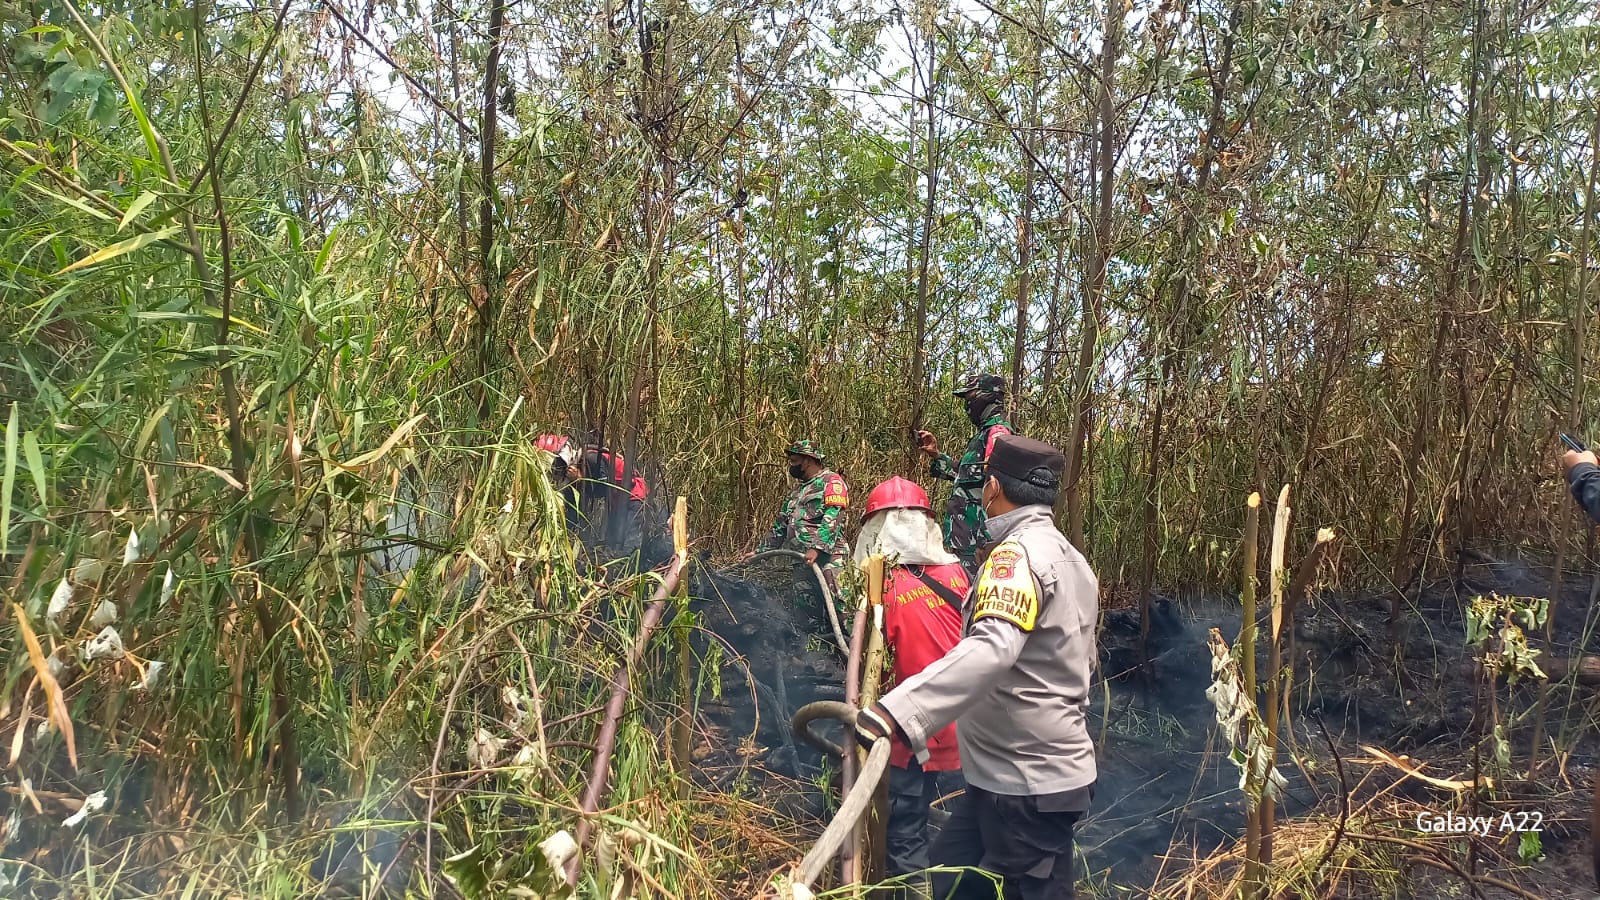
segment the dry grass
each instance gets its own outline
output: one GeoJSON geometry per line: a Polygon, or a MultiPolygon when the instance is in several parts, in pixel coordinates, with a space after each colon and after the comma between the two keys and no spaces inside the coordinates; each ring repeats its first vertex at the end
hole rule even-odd
{"type": "MultiPolygon", "coordinates": [[[[1392,896],[1447,896],[1510,897],[1549,900],[1571,886],[1560,873],[1583,846],[1586,793],[1569,783],[1558,792],[1485,801],[1472,811],[1467,795],[1415,790],[1419,783],[1410,776],[1393,777],[1393,770],[1376,768],[1350,790],[1364,801],[1343,803],[1336,797],[1329,799],[1338,811],[1280,822],[1275,832],[1274,856],[1266,874],[1266,896],[1296,900],[1338,900],[1392,896]],[[1502,815],[1533,810],[1543,814],[1539,846],[1543,859],[1536,868],[1521,858],[1521,833],[1500,830],[1502,815]],[[1448,812],[1462,816],[1487,816],[1494,822],[1487,836],[1438,835],[1419,831],[1418,816],[1430,819],[1448,812]]],[[[1162,858],[1176,874],[1155,885],[1150,896],[1159,900],[1242,897],[1245,853],[1243,840],[1209,853],[1171,853],[1162,858]]]]}

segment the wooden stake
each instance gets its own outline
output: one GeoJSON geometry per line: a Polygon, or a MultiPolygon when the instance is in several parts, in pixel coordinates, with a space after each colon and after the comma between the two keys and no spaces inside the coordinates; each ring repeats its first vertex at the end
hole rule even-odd
{"type": "MultiPolygon", "coordinates": [[[[1252,492],[1247,500],[1247,516],[1243,534],[1241,584],[1242,619],[1240,632],[1237,642],[1241,659],[1243,688],[1252,705],[1257,699],[1255,645],[1257,605],[1256,596],[1256,575],[1258,563],[1258,539],[1261,497],[1259,492],[1252,492]]],[[[1255,900],[1260,894],[1262,875],[1260,852],[1260,805],[1251,800],[1247,790],[1245,875],[1242,890],[1243,900],[1255,900]]],[[[1259,790],[1260,785],[1246,785],[1252,790],[1259,790]]]]}
{"type": "MultiPolygon", "coordinates": [[[[1263,717],[1266,728],[1268,782],[1263,787],[1270,785],[1270,774],[1276,763],[1277,735],[1278,731],[1283,613],[1285,582],[1284,559],[1290,516],[1289,496],[1290,486],[1286,483],[1281,489],[1276,510],[1269,558],[1270,570],[1270,602],[1272,629],[1269,651],[1269,663],[1266,675],[1267,702],[1263,717]]],[[[1275,801],[1264,791],[1260,811],[1260,863],[1264,865],[1271,862],[1273,850],[1273,830],[1275,819],[1275,801]]]]}
{"type": "Polygon", "coordinates": [[[1283,602],[1284,644],[1288,663],[1282,674],[1280,725],[1287,730],[1292,742],[1293,736],[1290,720],[1291,697],[1294,681],[1295,637],[1295,616],[1298,605],[1308,591],[1322,558],[1331,547],[1336,535],[1332,528],[1320,528],[1314,545],[1301,560],[1294,577],[1285,591],[1283,602]]]}
{"type": "MultiPolygon", "coordinates": [[[[677,642],[677,694],[681,709],[672,724],[672,755],[673,769],[678,774],[677,794],[680,800],[688,800],[690,790],[692,693],[692,672],[687,593],[681,580],[677,592],[674,631],[677,642]]],[[[679,496],[676,500],[672,523],[675,557],[681,569],[687,559],[687,506],[685,497],[679,496]]]]}
{"type": "MultiPolygon", "coordinates": [[[[870,618],[868,601],[864,593],[855,615],[847,657],[845,680],[845,703],[852,708],[861,708],[861,672],[870,618]]],[[[844,735],[840,774],[841,797],[849,797],[854,786],[858,759],[856,751],[858,744],[855,729],[846,727],[844,735]]],[[[844,845],[838,862],[841,884],[851,883],[852,873],[858,871],[854,861],[858,854],[854,842],[846,839],[855,833],[853,825],[843,832],[844,845]]]]}
{"type": "MultiPolygon", "coordinates": [[[[874,555],[865,560],[864,567],[867,578],[866,601],[870,616],[862,677],[861,708],[869,707],[879,699],[886,653],[885,638],[883,632],[883,605],[886,575],[884,556],[874,555]]],[[[863,818],[858,831],[863,837],[859,844],[861,851],[855,857],[857,866],[864,882],[876,882],[883,874],[887,816],[887,780],[876,788],[870,814],[863,818]]],[[[862,752],[863,772],[866,754],[862,752]]]]}
{"type": "Polygon", "coordinates": [[[686,497],[680,496],[676,498],[674,513],[672,519],[672,530],[675,553],[680,557],[685,557],[687,553],[687,504],[686,497]]]}

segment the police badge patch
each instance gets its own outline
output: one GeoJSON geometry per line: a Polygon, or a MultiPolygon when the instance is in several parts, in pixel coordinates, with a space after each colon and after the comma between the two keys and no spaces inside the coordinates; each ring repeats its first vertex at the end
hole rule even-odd
{"type": "Polygon", "coordinates": [[[1037,588],[1029,566],[1026,551],[1021,545],[1013,542],[1006,542],[992,551],[979,576],[972,617],[973,623],[985,617],[996,617],[1012,623],[1026,632],[1032,631],[1036,624],[1039,606],[1037,588]]]}
{"type": "Polygon", "coordinates": [[[1015,565],[1022,555],[1019,548],[1014,545],[1005,545],[990,554],[988,564],[995,579],[1008,580],[1013,578],[1015,565]]]}

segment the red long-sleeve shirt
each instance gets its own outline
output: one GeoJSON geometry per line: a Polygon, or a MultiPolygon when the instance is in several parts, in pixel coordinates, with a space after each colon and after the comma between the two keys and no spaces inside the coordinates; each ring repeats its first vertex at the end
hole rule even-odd
{"type": "MultiPolygon", "coordinates": [[[[625,473],[626,463],[624,456],[621,452],[614,453],[608,450],[601,450],[596,454],[602,466],[607,462],[612,463],[614,483],[620,486],[625,473]]],[[[649,495],[649,490],[643,478],[636,472],[629,487],[630,498],[635,501],[644,501],[649,495]]]]}
{"type": "MultiPolygon", "coordinates": [[[[886,643],[893,655],[893,677],[896,684],[909,678],[943,656],[962,639],[962,610],[948,603],[904,566],[896,566],[891,571],[884,594],[884,630],[886,643]]],[[[923,765],[924,771],[947,771],[961,768],[956,735],[956,726],[952,723],[928,740],[929,759],[923,765]]],[[[921,567],[927,576],[946,586],[958,596],[965,597],[969,588],[969,576],[960,564],[921,567]]],[[[913,756],[912,750],[896,736],[891,747],[890,764],[905,769],[913,756]]]]}

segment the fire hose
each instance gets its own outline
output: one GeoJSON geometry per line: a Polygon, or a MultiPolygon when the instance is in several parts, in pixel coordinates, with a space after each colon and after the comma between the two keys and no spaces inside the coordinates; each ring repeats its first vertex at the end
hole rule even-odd
{"type": "MultiPolygon", "coordinates": [[[[874,743],[854,784],[848,788],[834,817],[812,848],[803,858],[793,882],[810,888],[856,829],[863,816],[871,809],[876,792],[888,766],[891,742],[887,739],[880,739],[874,743]]],[[[790,723],[795,734],[808,744],[823,751],[844,755],[844,748],[812,732],[809,725],[818,718],[831,718],[843,721],[847,727],[853,726],[856,710],[852,705],[837,701],[816,701],[798,710],[790,723]]]]}
{"type": "Polygon", "coordinates": [[[882,557],[873,556],[861,567],[866,577],[866,592],[854,618],[845,674],[845,702],[818,701],[801,708],[791,720],[791,730],[809,745],[840,757],[841,807],[818,845],[804,858],[801,873],[811,872],[805,886],[820,873],[822,866],[840,850],[840,879],[842,884],[862,883],[878,874],[867,853],[869,828],[873,830],[873,858],[882,859],[884,809],[875,821],[864,820],[867,811],[879,805],[883,766],[872,766],[872,756],[887,752],[888,741],[876,741],[857,776],[857,737],[852,727],[859,708],[877,701],[884,658],[882,607],[884,569],[882,557]],[[822,717],[836,718],[847,725],[843,747],[827,742],[811,731],[811,722],[822,717]]]}
{"type": "MultiPolygon", "coordinates": [[[[820,719],[836,719],[845,723],[848,728],[852,724],[856,710],[849,704],[837,701],[816,701],[805,706],[796,712],[791,721],[791,730],[795,737],[820,752],[842,758],[845,752],[843,747],[828,738],[813,731],[810,724],[820,719]]],[[[932,807],[929,811],[929,822],[937,828],[949,820],[950,812],[932,807]]],[[[940,796],[935,802],[939,803],[956,796],[961,792],[940,796]]]]}
{"type": "MultiPolygon", "coordinates": [[[[821,591],[822,601],[837,644],[841,652],[848,654],[850,650],[849,644],[844,635],[830,589],[820,567],[815,562],[808,565],[814,575],[821,591]]],[[[744,563],[752,563],[760,560],[782,556],[804,560],[804,554],[790,549],[774,549],[757,553],[743,560],[744,563]]]]}
{"type": "MultiPolygon", "coordinates": [[[[859,709],[877,701],[885,656],[883,622],[884,560],[876,555],[861,566],[866,577],[866,593],[854,619],[845,675],[846,702],[817,701],[800,708],[790,720],[790,733],[809,746],[840,758],[841,804],[833,819],[790,877],[791,897],[804,896],[834,856],[839,854],[841,884],[865,883],[881,877],[881,855],[885,842],[886,809],[880,809],[877,818],[869,819],[866,814],[880,803],[883,778],[888,766],[891,740],[881,738],[873,743],[858,773],[855,722],[859,709]],[[835,719],[847,726],[842,746],[812,730],[814,721],[825,718],[835,719]]],[[[949,815],[930,809],[930,819],[942,826],[949,815]]]]}

